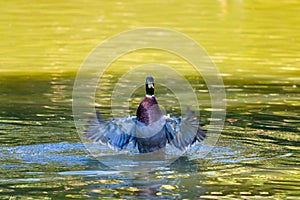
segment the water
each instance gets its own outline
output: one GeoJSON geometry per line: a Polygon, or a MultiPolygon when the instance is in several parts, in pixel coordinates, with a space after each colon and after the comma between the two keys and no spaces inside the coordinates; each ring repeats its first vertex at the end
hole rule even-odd
{"type": "MultiPolygon", "coordinates": [[[[103,197],[127,198],[134,197],[177,198],[218,198],[222,196],[245,198],[251,197],[260,198],[275,198],[295,197],[299,195],[299,113],[295,110],[289,110],[290,106],[282,103],[284,98],[280,94],[281,89],[288,86],[279,84],[250,85],[244,84],[238,88],[237,83],[228,84],[227,93],[228,103],[228,112],[226,125],[216,146],[206,158],[194,159],[193,155],[181,158],[169,166],[147,173],[115,171],[101,164],[89,154],[80,141],[74,126],[71,115],[71,94],[73,81],[71,77],[51,77],[56,80],[40,80],[36,77],[15,80],[10,78],[2,82],[3,98],[9,99],[10,104],[2,104],[0,148],[1,166],[0,192],[3,198],[18,197],[16,196],[40,198],[103,197]],[[40,91],[31,92],[30,86],[39,85],[40,91]],[[278,99],[266,102],[270,94],[278,99]],[[23,90],[12,90],[16,85],[23,90]],[[264,94],[258,88],[263,88],[264,94]],[[243,103],[248,101],[247,106],[243,103]]],[[[290,87],[289,96],[295,101],[298,97],[297,88],[290,87]]],[[[162,98],[158,92],[157,97],[162,105],[168,105],[169,98],[162,98]]],[[[208,121],[209,115],[204,106],[202,117],[204,122],[208,121]]],[[[107,112],[107,118],[111,113],[107,112]]]]}
{"type": "MultiPolygon", "coordinates": [[[[259,1],[222,1],[209,2],[205,1],[170,4],[111,2],[76,3],[62,2],[55,4],[49,1],[30,4],[14,1],[0,3],[1,14],[0,31],[1,46],[0,69],[0,199],[32,198],[36,199],[101,198],[136,198],[179,199],[183,198],[222,199],[298,199],[300,195],[299,145],[300,99],[299,40],[299,2],[290,0],[283,2],[259,1]],[[184,156],[170,165],[151,172],[125,172],[114,170],[103,165],[89,154],[80,141],[72,117],[72,90],[76,73],[80,65],[89,52],[98,44],[107,38],[124,30],[151,26],[171,28],[185,33],[203,45],[221,72],[226,90],[227,106],[225,127],[214,149],[205,158],[199,158],[195,155],[184,156]]],[[[205,84],[201,78],[185,68],[189,64],[172,54],[149,50],[124,55],[109,68],[103,80],[103,84],[96,94],[96,108],[101,111],[106,119],[111,117],[109,101],[112,90],[120,75],[129,67],[151,62],[169,64],[180,70],[195,88],[200,102],[201,122],[208,125],[210,120],[210,98],[205,84]]],[[[176,115],[180,114],[179,105],[171,91],[166,88],[157,87],[157,97],[165,113],[176,115]]],[[[130,101],[132,115],[143,96],[143,88],[138,88],[130,101]]]]}

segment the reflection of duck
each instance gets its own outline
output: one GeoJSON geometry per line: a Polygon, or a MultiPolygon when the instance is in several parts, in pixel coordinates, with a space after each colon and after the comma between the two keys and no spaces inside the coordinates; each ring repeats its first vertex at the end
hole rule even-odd
{"type": "Polygon", "coordinates": [[[187,110],[187,114],[185,118],[177,118],[173,117],[171,118],[163,115],[154,96],[154,79],[150,76],[146,78],[146,96],[140,104],[136,113],[136,117],[131,117],[117,118],[106,121],[102,120],[98,114],[98,119],[91,122],[86,131],[86,137],[95,142],[105,143],[114,149],[118,150],[127,149],[135,149],[137,147],[140,153],[144,153],[153,152],[165,147],[167,143],[172,145],[181,150],[184,150],[197,141],[202,141],[206,136],[204,131],[199,127],[199,118],[195,116],[194,112],[187,110]]]}

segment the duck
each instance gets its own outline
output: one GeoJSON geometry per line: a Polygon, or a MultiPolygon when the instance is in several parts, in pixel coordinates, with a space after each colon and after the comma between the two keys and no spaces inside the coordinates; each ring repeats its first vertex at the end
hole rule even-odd
{"type": "Polygon", "coordinates": [[[203,141],[206,137],[206,131],[201,128],[202,125],[199,124],[200,118],[195,115],[195,112],[187,108],[185,117],[171,117],[168,115],[163,115],[155,96],[154,91],[154,78],[151,76],[147,76],[145,83],[145,96],[139,105],[136,112],[136,116],[128,116],[120,118],[114,118],[107,121],[103,120],[98,111],[96,114],[96,119],[90,120],[85,131],[85,137],[95,143],[107,144],[112,150],[121,151],[126,149],[131,150],[137,150],[138,153],[149,153],[158,151],[165,148],[167,145],[171,145],[182,151],[186,150],[197,142],[203,141]]]}

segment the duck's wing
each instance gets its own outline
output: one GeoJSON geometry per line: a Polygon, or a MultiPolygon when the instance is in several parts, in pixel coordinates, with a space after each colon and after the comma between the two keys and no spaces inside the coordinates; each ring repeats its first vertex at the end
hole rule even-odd
{"type": "Polygon", "coordinates": [[[201,129],[201,125],[199,124],[200,118],[196,116],[194,112],[189,109],[187,109],[187,113],[185,118],[179,118],[171,117],[173,118],[167,117],[166,118],[166,122],[165,126],[166,130],[166,136],[169,143],[177,148],[181,150],[186,150],[189,146],[193,144],[197,141],[203,141],[206,136],[206,135],[205,131],[201,129]]]}
{"type": "Polygon", "coordinates": [[[91,140],[94,142],[98,142],[103,144],[107,144],[113,149],[119,151],[123,149],[134,149],[136,146],[136,137],[133,136],[132,131],[136,120],[132,117],[117,118],[106,121],[102,120],[98,112],[97,115],[97,119],[91,120],[86,130],[86,135],[85,133],[86,138],[91,140]]]}

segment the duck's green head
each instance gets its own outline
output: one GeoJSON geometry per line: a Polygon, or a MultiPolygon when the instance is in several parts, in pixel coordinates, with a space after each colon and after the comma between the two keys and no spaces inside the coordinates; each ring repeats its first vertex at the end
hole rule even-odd
{"type": "Polygon", "coordinates": [[[146,84],[145,82],[146,90],[146,95],[152,96],[153,94],[154,96],[154,81],[153,77],[149,76],[146,78],[146,84]]]}

